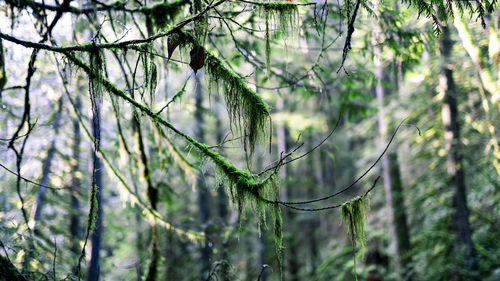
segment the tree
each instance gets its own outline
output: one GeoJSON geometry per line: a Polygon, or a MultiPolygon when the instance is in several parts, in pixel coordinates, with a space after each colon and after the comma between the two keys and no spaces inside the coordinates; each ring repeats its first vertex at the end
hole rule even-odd
{"type": "MultiPolygon", "coordinates": [[[[356,62],[357,29],[362,30],[360,23],[365,13],[372,14],[371,2],[359,0],[335,4],[302,2],[194,1],[143,1],[103,3],[93,0],[88,6],[85,2],[67,0],[51,4],[29,0],[7,0],[5,12],[11,17],[10,32],[0,32],[0,38],[11,47],[31,50],[25,82],[20,82],[21,74],[3,75],[6,64],[1,58],[0,89],[5,87],[5,76],[13,84],[4,90],[10,113],[4,117],[8,133],[7,146],[15,155],[15,171],[1,166],[15,175],[15,192],[21,207],[22,221],[16,224],[15,231],[27,235],[19,245],[44,253],[33,269],[26,263],[24,273],[29,280],[49,270],[49,256],[56,260],[56,254],[46,250],[57,248],[31,232],[24,197],[33,194],[23,190],[21,184],[24,180],[39,188],[40,193],[51,184],[26,179],[22,166],[27,164],[24,150],[37,151],[27,140],[38,133],[34,115],[44,116],[39,90],[31,93],[31,83],[49,81],[65,66],[89,79],[87,93],[68,83],[65,93],[72,111],[92,144],[92,173],[89,177],[87,227],[78,263],[76,277],[69,271],[60,274],[70,278],[83,277],[82,265],[89,234],[93,243],[86,279],[96,280],[101,276],[100,267],[112,268],[111,261],[98,260],[104,249],[110,257],[114,252],[100,246],[105,234],[103,213],[105,207],[115,211],[113,203],[105,203],[104,197],[112,201],[116,192],[131,211],[142,213],[150,226],[134,230],[140,232],[151,231],[150,246],[148,270],[143,273],[147,280],[157,280],[162,267],[172,275],[175,261],[161,263],[159,236],[163,233],[176,236],[180,251],[188,251],[186,239],[201,242],[202,279],[213,278],[218,274],[218,264],[210,264],[209,255],[212,239],[203,225],[209,224],[210,190],[203,186],[223,186],[236,208],[239,233],[246,231],[245,214],[260,225],[272,224],[275,243],[275,267],[281,271],[283,262],[291,278],[301,279],[299,240],[294,236],[283,238],[283,208],[292,224],[301,220],[295,212],[313,212],[340,208],[352,247],[354,273],[356,277],[357,255],[363,251],[367,197],[376,186],[378,177],[372,183],[365,177],[381,159],[387,175],[389,168],[385,154],[401,125],[397,128],[379,156],[367,170],[344,188],[325,191],[315,199],[307,192],[290,192],[299,188],[300,177],[289,172],[300,173],[306,170],[303,166],[290,168],[311,155],[332,136],[343,119],[339,112],[346,112],[348,121],[371,114],[370,107],[355,102],[368,87],[358,84],[371,75],[368,71],[353,77],[347,77],[356,62]],[[324,110],[328,120],[339,114],[338,121],[317,145],[304,145],[290,119],[277,129],[278,150],[273,150],[273,112],[266,102],[287,105],[286,99],[333,91],[337,80],[341,94],[332,110],[324,110]],[[208,133],[214,126],[212,115],[202,106],[204,97],[220,93],[228,115],[217,126],[227,129],[230,139],[215,138],[208,133]],[[295,38],[300,38],[302,47],[310,43],[319,50],[315,59],[293,53],[295,38]],[[198,205],[185,187],[197,173],[198,205]],[[192,76],[196,76],[195,104],[181,100],[189,96],[187,84],[192,83],[192,76]],[[65,36],[62,27],[65,23],[75,28],[73,36],[65,36]],[[75,96],[86,96],[87,100],[79,109],[75,96]],[[244,72],[266,72],[252,80],[244,72]],[[194,223],[188,219],[195,213],[199,213],[200,223],[194,223]],[[235,153],[223,147],[227,143],[240,148],[235,153]],[[267,165],[256,165],[255,158],[269,161],[267,165]],[[339,76],[333,77],[328,69],[338,69],[339,76]],[[35,27],[27,27],[26,18],[32,19],[35,27]],[[344,28],[347,33],[344,41],[338,40],[344,28]],[[112,179],[103,179],[103,171],[108,171],[112,179]],[[120,168],[121,157],[130,164],[120,168]],[[366,186],[362,190],[356,185],[364,180],[366,186]],[[281,55],[289,51],[295,56],[287,58],[281,55]],[[201,71],[208,81],[200,82],[201,71]],[[260,145],[271,148],[264,154],[260,145]],[[291,242],[284,251],[283,240],[291,242]],[[19,35],[19,28],[30,31],[19,35]],[[26,225],[26,233],[18,225],[26,225]]],[[[455,15],[450,2],[437,0],[432,2],[418,0],[407,3],[437,23],[455,15]]],[[[485,0],[472,4],[466,1],[454,4],[460,10],[467,10],[484,22],[496,3],[485,0]]],[[[397,21],[387,16],[388,27],[403,35],[397,21]]],[[[63,221],[56,216],[55,222],[43,230],[50,234],[63,221]]],[[[312,268],[315,269],[316,247],[312,242],[310,250],[312,268]]],[[[195,268],[192,262],[183,269],[194,280],[195,268]]],[[[107,246],[126,252],[126,242],[107,246]]],[[[112,213],[125,224],[127,212],[112,213]]],[[[50,98],[44,111],[53,112],[50,98]]],[[[381,87],[383,77],[379,66],[378,82],[381,87]]],[[[67,211],[68,206],[53,204],[57,208],[67,211]]],[[[470,234],[466,244],[472,250],[470,234]]],[[[321,127],[310,123],[311,130],[321,127]]],[[[144,266],[137,260],[136,269],[144,266]]],[[[287,112],[277,106],[281,114],[287,112]]],[[[61,89],[51,84],[50,89],[61,89]]],[[[399,200],[388,200],[391,205],[399,200]]]]}

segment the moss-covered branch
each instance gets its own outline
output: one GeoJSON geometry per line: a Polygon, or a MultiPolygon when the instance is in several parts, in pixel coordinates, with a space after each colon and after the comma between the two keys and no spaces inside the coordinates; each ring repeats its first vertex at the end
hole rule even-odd
{"type": "MultiPolygon", "coordinates": [[[[107,166],[116,177],[125,189],[132,199],[131,204],[136,205],[146,212],[148,218],[155,222],[166,229],[174,231],[178,235],[186,237],[191,240],[195,241],[204,239],[204,234],[196,232],[190,231],[185,231],[174,226],[168,222],[164,220],[158,212],[149,207],[144,203],[142,201],[128,184],[118,170],[114,167],[109,159],[102,149],[103,148],[98,148],[97,152],[104,161],[107,166]]],[[[78,110],[74,101],[68,92],[67,95],[77,117],[80,124],[84,130],[88,138],[94,143],[94,139],[90,131],[87,127],[83,121],[83,118],[78,110]]]]}
{"type": "Polygon", "coordinates": [[[254,207],[260,217],[265,216],[265,205],[271,207],[275,225],[275,236],[278,251],[281,252],[282,230],[282,226],[281,211],[277,202],[279,195],[278,177],[269,178],[264,181],[259,181],[259,177],[246,170],[241,170],[225,160],[221,155],[211,149],[206,145],[199,142],[190,136],[184,133],[167,121],[163,119],[147,107],[139,103],[127,95],[123,91],[119,89],[105,77],[96,72],[86,63],[77,57],[72,53],[66,53],[67,58],[73,63],[90,75],[97,77],[107,91],[129,102],[133,107],[149,117],[155,122],[170,129],[176,134],[180,136],[193,146],[203,155],[213,162],[218,173],[218,180],[224,182],[232,196],[238,205],[238,211],[242,214],[243,208],[248,201],[254,204],[254,207]],[[263,198],[273,198],[273,201],[263,198]]]}

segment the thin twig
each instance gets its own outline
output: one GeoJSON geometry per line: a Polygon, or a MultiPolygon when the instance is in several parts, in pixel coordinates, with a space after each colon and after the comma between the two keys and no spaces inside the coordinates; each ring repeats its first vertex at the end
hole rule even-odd
{"type": "Polygon", "coordinates": [[[352,49],[351,43],[352,35],[353,34],[355,30],[354,25],[355,21],[359,8],[361,0],[357,0],[356,5],[350,20],[348,24],[348,30],[345,43],[344,45],[342,58],[341,65],[337,71],[337,74],[342,68],[346,74],[349,74],[345,68],[344,64],[347,57],[348,51],[352,49]]]}
{"type": "Polygon", "coordinates": [[[389,141],[383,151],[376,160],[365,172],[349,185],[341,190],[330,195],[323,197],[315,199],[305,201],[291,202],[281,202],[283,201],[277,202],[281,204],[292,205],[308,204],[321,201],[326,200],[339,195],[344,192],[351,188],[355,185],[362,179],[375,167],[385,154],[388,150],[396,135],[401,126],[403,125],[406,120],[405,118],[398,126],[393,133],[389,141]]]}

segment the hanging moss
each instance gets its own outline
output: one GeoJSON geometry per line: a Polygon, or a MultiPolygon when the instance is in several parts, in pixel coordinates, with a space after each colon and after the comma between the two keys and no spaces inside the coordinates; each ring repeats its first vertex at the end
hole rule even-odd
{"type": "Polygon", "coordinates": [[[356,253],[358,249],[361,250],[365,247],[365,239],[364,228],[366,216],[366,208],[367,202],[366,195],[363,196],[359,196],[349,201],[342,204],[342,219],[349,235],[353,246],[353,250],[354,268],[356,280],[357,280],[356,259],[356,253]]]}
{"type": "Polygon", "coordinates": [[[256,215],[258,223],[259,235],[262,221],[266,226],[266,207],[270,212],[273,223],[276,254],[281,268],[282,260],[282,243],[283,239],[282,224],[282,214],[279,204],[268,202],[262,198],[270,198],[273,200],[279,200],[279,174],[276,174],[262,181],[259,180],[258,176],[251,173],[247,170],[239,170],[233,165],[227,162],[221,157],[216,157],[215,160],[212,159],[216,167],[216,172],[217,186],[222,185],[226,188],[226,192],[231,195],[232,201],[237,204],[239,219],[244,215],[243,212],[246,206],[250,206],[256,215]]]}
{"type": "MultiPolygon", "coordinates": [[[[259,204],[266,203],[268,207],[272,206],[273,210],[276,241],[280,243],[277,248],[281,251],[282,230],[281,229],[281,212],[276,203],[263,199],[263,195],[269,195],[269,198],[279,199],[277,174],[262,181],[258,177],[247,170],[241,170],[225,160],[221,155],[211,149],[206,145],[197,141],[191,137],[180,131],[167,121],[163,119],[147,107],[139,103],[120,90],[105,77],[98,73],[87,64],[71,53],[64,54],[76,65],[80,67],[91,76],[99,76],[98,81],[102,82],[103,86],[110,92],[122,98],[131,104],[138,110],[152,118],[155,122],[164,126],[170,129],[183,138],[197,149],[201,154],[209,159],[214,163],[218,175],[217,177],[228,189],[233,199],[238,205],[240,213],[247,202],[253,203],[254,208],[262,209],[259,204]]],[[[264,118],[268,118],[269,113],[267,107],[255,93],[246,87],[242,80],[236,76],[227,82],[227,76],[224,78],[219,78],[224,85],[228,84],[233,88],[243,89],[244,102],[245,106],[249,103],[248,99],[258,104],[264,112],[264,118]]],[[[210,62],[217,59],[211,55],[208,55],[210,62]]],[[[227,68],[225,71],[219,70],[224,75],[228,75],[227,68]]],[[[236,108],[243,108],[239,104],[236,108]]],[[[261,215],[265,212],[258,211],[261,215]]],[[[255,107],[255,103],[254,105],[249,107],[255,107]]]]}
{"type": "Polygon", "coordinates": [[[103,76],[105,62],[104,57],[101,50],[97,48],[93,48],[89,53],[90,55],[89,59],[91,68],[94,69],[95,73],[89,76],[89,90],[91,101],[92,108],[93,112],[97,114],[96,109],[97,111],[97,106],[102,100],[102,89],[103,91],[102,81],[100,81],[104,75],[103,76]]]}
{"type": "MultiPolygon", "coordinates": [[[[147,218],[168,230],[172,231],[181,236],[185,236],[193,241],[202,241],[206,238],[203,233],[192,231],[185,231],[174,226],[163,219],[157,211],[152,209],[144,203],[142,201],[133,190],[126,182],[123,176],[119,172],[111,163],[109,159],[103,151],[100,148],[98,151],[104,162],[113,174],[114,174],[131,198],[130,202],[132,205],[136,205],[145,212],[147,218]]],[[[96,142],[90,131],[85,124],[82,116],[74,101],[68,93],[66,93],[69,100],[80,124],[88,138],[93,142],[96,142]]],[[[69,55],[72,61],[77,65],[83,68],[88,73],[92,72],[87,64],[76,57],[69,55]]],[[[102,82],[106,83],[106,87],[110,93],[116,94],[115,90],[118,90],[105,78],[103,78],[102,82]]]]}
{"type": "MultiPolygon", "coordinates": [[[[268,106],[255,91],[250,89],[242,78],[225,66],[223,62],[208,51],[204,50],[205,55],[203,64],[210,79],[210,88],[217,87],[222,87],[226,104],[230,119],[231,129],[236,129],[242,136],[243,145],[248,160],[252,156],[256,142],[264,138],[269,124],[271,120],[268,106]]],[[[184,39],[179,46],[184,49],[200,46],[194,36],[184,32],[178,31],[184,39]]]]}
{"type": "Polygon", "coordinates": [[[287,36],[290,32],[294,32],[298,29],[299,21],[298,7],[295,3],[283,2],[259,2],[258,7],[260,15],[265,18],[265,43],[266,65],[268,73],[269,75],[270,65],[271,49],[270,45],[271,35],[271,29],[275,29],[275,33],[279,30],[283,35],[287,36]]]}
{"type": "Polygon", "coordinates": [[[157,30],[166,28],[169,24],[173,22],[177,16],[181,13],[183,9],[186,4],[191,2],[188,0],[179,0],[171,2],[162,2],[150,7],[146,7],[142,8],[142,11],[147,18],[148,19],[152,19],[152,21],[157,30]]]}
{"type": "MultiPolygon", "coordinates": [[[[152,43],[145,43],[140,45],[137,49],[140,53],[140,57],[142,64],[144,84],[143,82],[143,88],[148,90],[150,104],[154,104],[154,94],[156,90],[157,84],[157,67],[155,61],[155,56],[151,53],[153,53],[153,47],[152,43]]],[[[144,91],[140,91],[142,100],[144,100],[144,91]]]]}
{"type": "Polygon", "coordinates": [[[251,156],[253,153],[256,142],[259,140],[259,137],[265,134],[267,125],[270,120],[269,109],[263,100],[252,90],[248,88],[243,79],[238,76],[224,65],[219,59],[207,52],[205,62],[206,70],[210,77],[210,83],[223,87],[224,91],[224,96],[232,126],[236,127],[243,136],[243,142],[245,151],[251,156]]]}
{"type": "Polygon", "coordinates": [[[298,7],[295,3],[285,2],[259,2],[259,6],[258,6],[260,14],[265,17],[266,21],[270,23],[272,27],[282,32],[286,35],[291,31],[297,30],[299,22],[298,11],[298,7]]]}

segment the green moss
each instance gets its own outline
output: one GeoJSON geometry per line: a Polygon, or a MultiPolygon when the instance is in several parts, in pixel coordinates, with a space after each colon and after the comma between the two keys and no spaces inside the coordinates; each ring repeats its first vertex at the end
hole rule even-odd
{"type": "Polygon", "coordinates": [[[90,67],[95,70],[95,74],[89,75],[89,89],[92,106],[93,110],[97,110],[97,104],[102,101],[103,84],[100,80],[103,76],[105,60],[102,51],[94,47],[89,53],[90,57],[89,58],[90,63],[90,67]]]}
{"type": "Polygon", "coordinates": [[[268,106],[265,103],[254,91],[248,88],[243,79],[238,76],[222,64],[224,63],[211,54],[207,53],[205,64],[207,72],[210,76],[210,82],[218,86],[222,86],[224,90],[224,96],[231,122],[231,128],[235,127],[243,136],[243,143],[245,151],[251,156],[253,153],[255,145],[259,138],[265,134],[267,125],[269,124],[270,118],[268,106]]]}
{"type": "Polygon", "coordinates": [[[87,220],[87,233],[90,233],[94,228],[97,215],[98,203],[97,199],[98,187],[94,184],[92,187],[90,197],[90,203],[89,214],[87,220]]]}
{"type": "Polygon", "coordinates": [[[288,34],[288,32],[296,30],[299,24],[298,19],[298,8],[295,3],[285,2],[260,2],[259,5],[260,13],[265,17],[266,21],[270,21],[273,28],[278,29],[283,33],[288,34]]]}
{"type": "MultiPolygon", "coordinates": [[[[274,224],[274,229],[277,252],[281,264],[282,240],[282,219],[280,207],[277,203],[263,198],[263,195],[275,200],[279,198],[279,174],[276,173],[264,180],[259,179],[257,175],[253,174],[247,170],[241,170],[225,160],[221,155],[211,149],[206,145],[199,142],[180,131],[167,121],[163,119],[149,108],[139,103],[130,97],[107,79],[95,71],[87,64],[72,53],[66,53],[67,58],[81,68],[91,76],[98,77],[98,79],[109,92],[125,100],[142,113],[149,116],[153,121],[166,127],[173,131],[178,135],[182,137],[202,154],[213,162],[216,168],[218,182],[223,184],[228,190],[232,197],[233,201],[237,203],[240,214],[242,214],[244,206],[248,203],[252,204],[260,219],[265,219],[265,208],[271,208],[274,224]]],[[[254,92],[246,88],[245,99],[261,100],[254,92]]],[[[267,106],[262,102],[257,102],[265,113],[266,119],[268,115],[267,106]]],[[[239,87],[245,86],[241,79],[231,82],[236,84],[243,83],[239,87]]]]}
{"type": "Polygon", "coordinates": [[[150,19],[152,19],[153,24],[157,29],[161,29],[165,28],[180,14],[183,9],[184,5],[188,4],[190,0],[177,0],[179,1],[167,2],[162,2],[150,7],[146,7],[142,8],[142,12],[150,19]]]}
{"type": "Polygon", "coordinates": [[[367,200],[366,196],[359,196],[349,201],[342,204],[342,219],[352,242],[353,246],[353,250],[354,268],[356,280],[357,280],[356,259],[356,255],[357,249],[361,250],[364,249],[365,241],[364,227],[365,225],[367,200]]]}
{"type": "Polygon", "coordinates": [[[269,75],[270,65],[271,49],[270,45],[271,35],[271,29],[282,32],[286,36],[291,32],[295,32],[298,28],[299,22],[299,18],[297,5],[293,3],[281,2],[259,2],[259,10],[260,14],[265,20],[265,44],[266,66],[269,75]]]}

